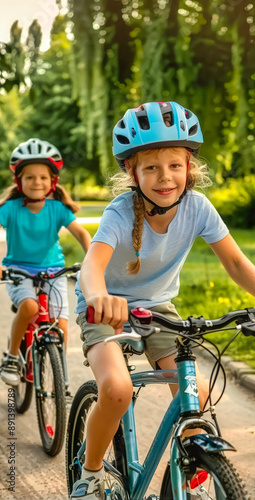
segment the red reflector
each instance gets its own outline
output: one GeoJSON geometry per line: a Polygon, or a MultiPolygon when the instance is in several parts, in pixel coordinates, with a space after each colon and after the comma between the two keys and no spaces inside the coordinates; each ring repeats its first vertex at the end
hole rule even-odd
{"type": "Polygon", "coordinates": [[[46,428],[47,433],[48,431],[49,436],[51,436],[51,438],[54,434],[53,430],[51,426],[52,425],[47,425],[46,428]]]}
{"type": "Polygon", "coordinates": [[[197,472],[195,476],[191,479],[190,484],[190,488],[193,489],[197,487],[204,482],[208,478],[208,474],[206,471],[202,470],[201,470],[197,472]]]}

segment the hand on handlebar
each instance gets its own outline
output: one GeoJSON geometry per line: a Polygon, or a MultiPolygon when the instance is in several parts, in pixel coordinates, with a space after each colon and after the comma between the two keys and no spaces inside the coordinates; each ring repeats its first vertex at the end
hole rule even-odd
{"type": "Polygon", "coordinates": [[[99,324],[101,323],[105,325],[108,325],[115,329],[115,334],[120,334],[126,321],[128,321],[128,308],[126,299],[119,297],[107,294],[101,296],[93,297],[88,300],[88,322],[99,324]]]}

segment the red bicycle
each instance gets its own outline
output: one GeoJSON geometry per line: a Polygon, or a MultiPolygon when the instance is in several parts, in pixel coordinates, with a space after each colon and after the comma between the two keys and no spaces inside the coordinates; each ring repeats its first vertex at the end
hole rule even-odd
{"type": "MultiPolygon", "coordinates": [[[[51,280],[67,273],[67,277],[71,277],[80,270],[80,264],[74,264],[73,266],[64,268],[54,274],[48,274],[44,272],[40,272],[35,276],[24,270],[7,268],[3,273],[2,281],[18,286],[24,278],[29,278],[33,281],[39,305],[39,312],[35,323],[28,325],[26,333],[22,340],[19,352],[20,373],[21,377],[19,385],[15,387],[15,404],[17,413],[23,413],[28,410],[31,403],[34,385],[38,422],[43,448],[48,455],[55,456],[61,451],[64,441],[66,418],[66,397],[68,386],[68,379],[64,343],[64,333],[58,326],[58,318],[51,324],[49,316],[49,304],[52,292],[59,298],[59,303],[61,298],[55,285],[51,282],[49,294],[45,289],[43,285],[51,280]]],[[[12,304],[12,310],[16,312],[16,308],[12,304]]],[[[58,309],[61,310],[61,302],[58,309]]]]}

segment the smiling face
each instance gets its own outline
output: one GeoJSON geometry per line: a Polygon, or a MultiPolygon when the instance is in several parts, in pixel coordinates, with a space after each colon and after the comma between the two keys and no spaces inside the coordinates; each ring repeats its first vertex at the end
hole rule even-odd
{"type": "Polygon", "coordinates": [[[52,180],[49,169],[46,165],[38,163],[26,165],[22,171],[21,182],[22,190],[26,197],[32,199],[39,199],[43,198],[47,195],[51,188],[52,180]]]}
{"type": "MultiPolygon", "coordinates": [[[[151,150],[148,154],[142,153],[138,154],[138,160],[136,170],[136,174],[139,185],[143,193],[156,204],[163,207],[169,206],[176,202],[185,189],[187,174],[187,160],[188,162],[187,151],[185,148],[168,148],[155,151],[151,150]]],[[[145,205],[148,209],[148,202],[145,200],[145,205]]]]}

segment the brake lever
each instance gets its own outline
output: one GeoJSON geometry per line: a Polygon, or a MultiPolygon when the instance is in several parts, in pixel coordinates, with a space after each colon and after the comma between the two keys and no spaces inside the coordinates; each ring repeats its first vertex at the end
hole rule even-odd
{"type": "Polygon", "coordinates": [[[251,321],[243,323],[240,325],[242,333],[247,337],[250,336],[254,336],[255,338],[255,323],[254,321],[251,321]]]}
{"type": "Polygon", "coordinates": [[[7,269],[3,269],[5,270],[2,270],[2,275],[1,282],[4,284],[12,284],[16,286],[25,278],[22,277],[18,277],[16,274],[13,278],[11,272],[11,271],[7,269]]]}
{"type": "Polygon", "coordinates": [[[122,341],[125,340],[129,340],[140,341],[142,337],[138,334],[132,329],[131,332],[127,332],[123,331],[121,334],[113,335],[104,339],[104,343],[109,343],[107,342],[118,340],[122,341]]]}

